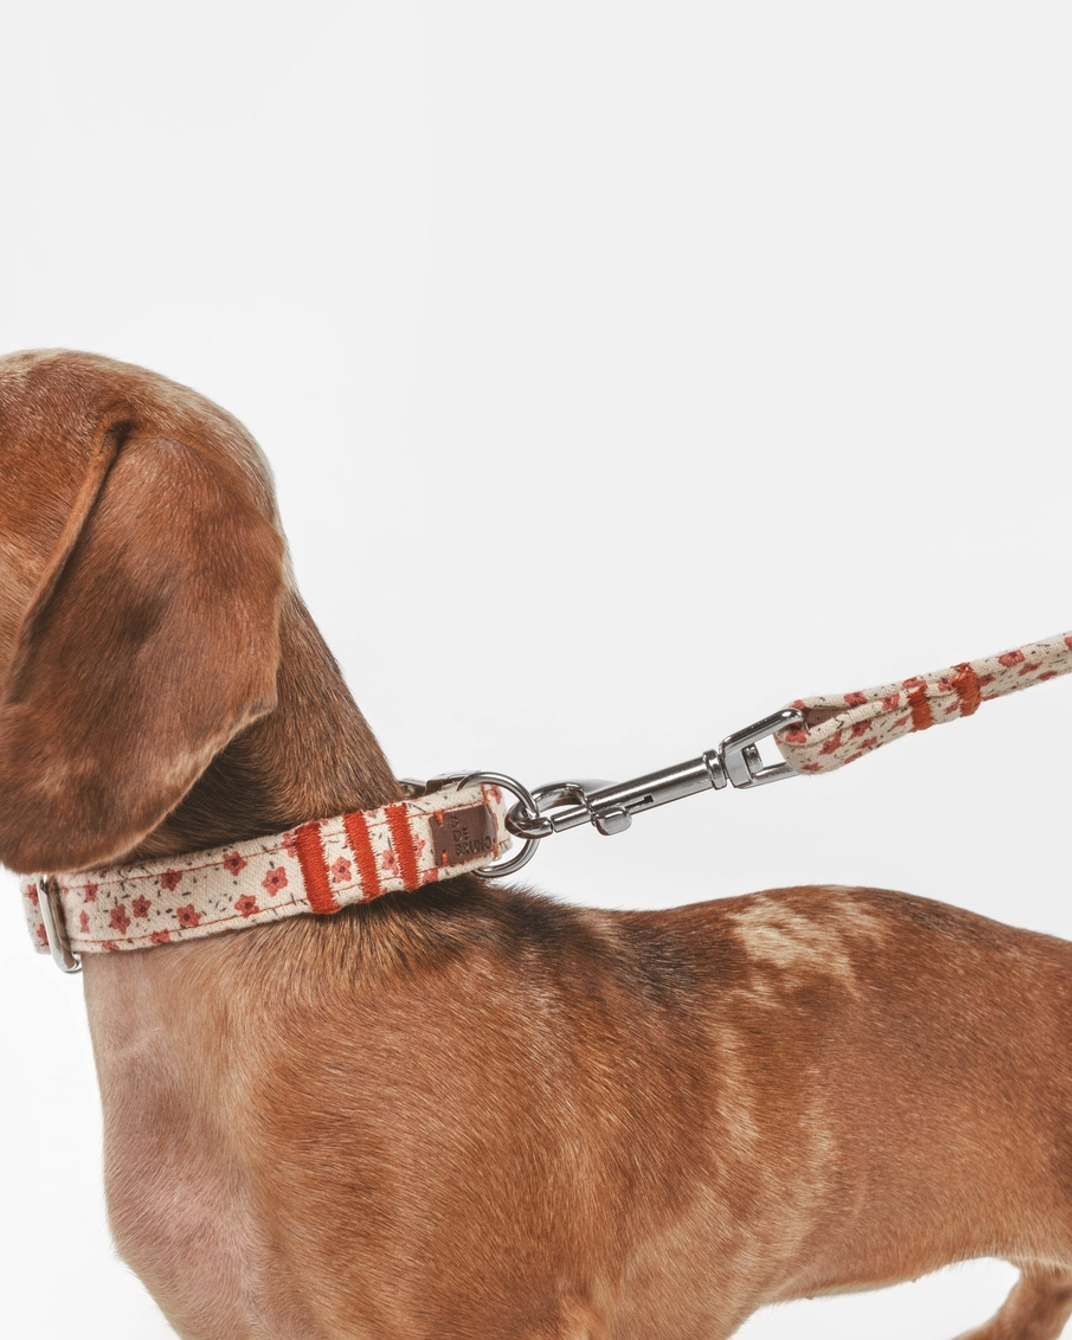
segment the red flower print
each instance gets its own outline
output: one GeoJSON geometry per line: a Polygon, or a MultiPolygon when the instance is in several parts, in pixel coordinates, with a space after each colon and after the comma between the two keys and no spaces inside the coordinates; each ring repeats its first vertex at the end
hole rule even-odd
{"type": "Polygon", "coordinates": [[[170,932],[166,930],[159,930],[151,933],[150,938],[151,943],[155,945],[166,943],[170,941],[170,932]]]}
{"type": "Polygon", "coordinates": [[[270,868],[261,885],[272,897],[288,885],[286,871],[281,867],[270,868]]]}
{"type": "Polygon", "coordinates": [[[231,852],[223,858],[222,864],[233,876],[237,876],[247,865],[247,861],[237,852],[231,852]]]}
{"type": "Polygon", "coordinates": [[[863,705],[868,701],[865,693],[858,691],[854,691],[844,695],[846,704],[851,707],[863,705]]]}
{"type": "Polygon", "coordinates": [[[90,925],[88,913],[83,910],[80,914],[80,927],[83,934],[89,934],[90,929],[90,925]]]}
{"type": "Polygon", "coordinates": [[[331,872],[332,878],[335,883],[342,883],[350,879],[352,874],[352,867],[350,861],[344,857],[339,857],[334,863],[331,868],[331,872]]]}
{"type": "Polygon", "coordinates": [[[84,902],[94,902],[97,900],[98,886],[96,883],[90,882],[84,886],[83,893],[84,902]]]}
{"type": "Polygon", "coordinates": [[[149,914],[151,907],[151,901],[146,897],[142,895],[133,900],[131,907],[133,914],[136,918],[146,918],[149,914]]]}
{"type": "Polygon", "coordinates": [[[487,787],[487,793],[492,802],[497,805],[501,803],[502,799],[502,793],[500,788],[496,785],[492,784],[487,787]]]}
{"type": "Polygon", "coordinates": [[[120,949],[117,943],[111,940],[102,942],[102,949],[107,952],[116,952],[120,949]]]}
{"type": "Polygon", "coordinates": [[[195,928],[199,926],[201,917],[192,904],[190,904],[176,909],[177,918],[180,926],[186,928],[195,928]]]}
{"type": "Polygon", "coordinates": [[[31,883],[27,888],[26,895],[29,900],[34,907],[39,906],[39,894],[36,884],[31,883]]]}
{"type": "Polygon", "coordinates": [[[169,869],[160,875],[160,888],[170,891],[175,891],[182,878],[182,872],[180,872],[169,869]]]}
{"type": "Polygon", "coordinates": [[[40,941],[47,946],[48,942],[47,934],[43,925],[39,925],[37,929],[36,933],[40,941]]]}
{"type": "Polygon", "coordinates": [[[293,859],[298,859],[298,854],[295,836],[293,832],[288,832],[282,837],[281,844],[285,852],[293,859]]]}
{"type": "Polygon", "coordinates": [[[244,917],[248,917],[261,911],[254,897],[248,894],[240,897],[234,905],[235,909],[244,917]]]}
{"type": "Polygon", "coordinates": [[[1000,655],[997,659],[1002,666],[1009,668],[1023,662],[1026,659],[1023,650],[1015,650],[1000,655]]]}
{"type": "MultiPolygon", "coordinates": [[[[393,847],[388,847],[381,855],[380,862],[383,869],[389,874],[393,876],[400,873],[400,864],[398,856],[393,847]]],[[[412,849],[415,857],[419,860],[421,853],[427,844],[424,839],[414,836],[412,842],[412,849]]]]}
{"type": "Polygon", "coordinates": [[[438,868],[434,868],[424,871],[421,877],[421,883],[425,884],[437,882],[439,875],[438,868]]]}
{"type": "Polygon", "coordinates": [[[110,926],[124,934],[131,923],[130,918],[127,914],[125,904],[120,903],[110,911],[110,926]]]}

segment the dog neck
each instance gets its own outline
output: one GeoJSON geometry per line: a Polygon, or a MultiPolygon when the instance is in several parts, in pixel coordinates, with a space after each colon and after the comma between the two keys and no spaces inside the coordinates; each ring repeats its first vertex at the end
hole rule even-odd
{"type": "Polygon", "coordinates": [[[116,863],[175,855],[276,833],[315,818],[368,809],[401,799],[402,792],[377,741],[345,685],[337,665],[300,597],[293,591],[285,598],[281,622],[277,707],[231,740],[167,819],[116,863]]]}

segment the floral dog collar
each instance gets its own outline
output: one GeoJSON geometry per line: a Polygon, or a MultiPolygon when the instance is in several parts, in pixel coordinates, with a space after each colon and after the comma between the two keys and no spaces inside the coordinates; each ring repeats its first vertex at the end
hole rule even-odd
{"type": "Polygon", "coordinates": [[[349,904],[367,902],[389,892],[407,891],[487,865],[510,845],[505,826],[506,803],[498,786],[478,783],[459,789],[453,784],[427,795],[370,810],[302,824],[285,833],[156,861],[48,877],[30,876],[21,881],[27,920],[37,950],[51,953],[68,971],[77,968],[77,954],[140,949],[235,930],[300,914],[331,915],[349,904]]]}

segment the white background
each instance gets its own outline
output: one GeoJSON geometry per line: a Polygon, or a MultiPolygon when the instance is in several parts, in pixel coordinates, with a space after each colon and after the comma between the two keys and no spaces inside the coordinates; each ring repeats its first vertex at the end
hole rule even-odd
{"type": "MultiPolygon", "coordinates": [[[[618,778],[681,760],[798,695],[862,688],[1072,627],[1067,568],[1072,199],[1072,19],[1066,5],[599,3],[308,3],[290,8],[189,0],[183,6],[41,0],[7,10],[0,35],[0,348],[72,345],[143,364],[197,387],[245,420],[273,460],[300,584],[399,774],[424,775],[468,765],[508,770],[533,785],[568,775],[618,778]],[[436,586],[444,564],[471,570],[472,603],[446,620],[436,586]]],[[[570,900],[658,907],[786,883],[830,881],[902,888],[1071,937],[1065,756],[1072,684],[1061,680],[824,778],[684,801],[608,841],[589,831],[556,838],[531,867],[532,883],[570,900]]],[[[99,1169],[99,1112],[79,988],[29,951],[12,878],[0,877],[5,1151],[1,1310],[6,1335],[151,1340],[171,1334],[106,1240],[99,1169]]],[[[981,1263],[884,1294],[798,1304],[754,1317],[747,1337],[948,1337],[991,1312],[1014,1276],[1009,1267],[981,1263]]]]}

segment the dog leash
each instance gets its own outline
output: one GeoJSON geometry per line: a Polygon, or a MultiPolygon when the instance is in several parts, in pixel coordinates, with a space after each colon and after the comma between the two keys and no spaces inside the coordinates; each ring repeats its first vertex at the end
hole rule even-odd
{"type": "Polygon", "coordinates": [[[330,915],[348,904],[366,902],[390,892],[406,892],[466,872],[501,878],[525,866],[545,837],[589,823],[606,836],[629,828],[634,815],[708,789],[747,789],[792,777],[829,773],[900,737],[975,713],[980,704],[1072,671],[1071,633],[869,690],[802,699],[733,734],[697,758],[621,783],[589,780],[556,782],[530,791],[513,777],[493,771],[402,782],[408,799],[375,810],[309,822],[284,834],[154,862],[67,875],[34,876],[21,880],[28,925],[36,946],[67,972],[78,972],[81,953],[147,948],[303,914],[330,915]],[[764,763],[758,745],[771,737],[783,757],[776,763],[764,763]],[[520,851],[503,862],[496,858],[510,846],[509,833],[523,840],[520,851]],[[517,798],[509,808],[503,790],[517,798]]]}
{"type": "Polygon", "coordinates": [[[901,737],[974,714],[982,703],[1072,672],[1072,632],[1046,640],[871,689],[799,699],[783,709],[725,738],[719,746],[689,761],[618,784],[594,780],[556,782],[530,791],[506,774],[472,773],[465,782],[486,781],[510,791],[518,800],[506,815],[506,829],[525,841],[519,853],[478,873],[498,877],[518,870],[532,858],[539,843],[550,835],[589,823],[606,836],[628,829],[634,815],[709,788],[747,789],[792,777],[830,773],[901,737]],[[759,753],[759,742],[772,737],[782,757],[779,763],[765,765],[759,753]]]}

